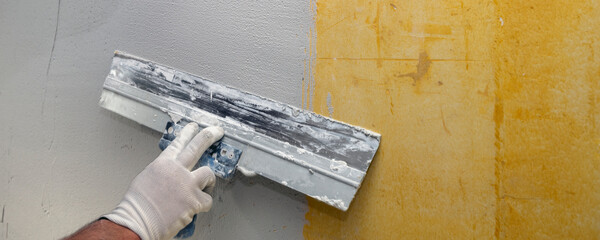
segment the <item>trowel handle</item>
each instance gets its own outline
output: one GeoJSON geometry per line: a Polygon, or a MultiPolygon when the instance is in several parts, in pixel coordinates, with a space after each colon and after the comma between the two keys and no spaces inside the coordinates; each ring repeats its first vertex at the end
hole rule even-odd
{"type": "MultiPolygon", "coordinates": [[[[207,149],[203,154],[194,167],[194,169],[204,166],[208,166],[217,177],[228,180],[232,178],[234,174],[242,151],[228,144],[218,141],[207,149]]],[[[169,121],[166,125],[163,135],[159,142],[159,148],[162,150],[166,149],[179,133],[186,123],[180,122],[176,123],[169,121]]],[[[198,216],[194,214],[192,221],[174,237],[179,239],[184,238],[188,238],[192,236],[195,230],[195,222],[198,216]]]]}
{"type": "MultiPolygon", "coordinates": [[[[183,127],[180,125],[170,121],[166,125],[165,131],[159,142],[159,148],[162,150],[166,149],[174,139],[175,139],[179,132],[183,127]]],[[[188,238],[192,236],[195,230],[195,223],[197,218],[197,214],[195,214],[191,222],[181,230],[177,234],[174,238],[179,239],[188,238]]]]}
{"type": "MultiPolygon", "coordinates": [[[[225,139],[223,139],[216,142],[207,149],[200,158],[194,168],[195,169],[204,166],[208,166],[216,176],[222,179],[229,180],[233,178],[238,163],[242,153],[242,150],[235,146],[227,143],[225,139]]],[[[181,130],[188,123],[182,122],[175,123],[170,121],[166,126],[165,131],[159,143],[159,147],[162,151],[167,148],[169,144],[173,141],[181,130]]]]}
{"type": "Polygon", "coordinates": [[[179,239],[188,238],[192,236],[195,230],[195,223],[197,218],[197,214],[196,213],[193,217],[192,221],[185,227],[177,233],[177,235],[173,238],[179,239]]]}

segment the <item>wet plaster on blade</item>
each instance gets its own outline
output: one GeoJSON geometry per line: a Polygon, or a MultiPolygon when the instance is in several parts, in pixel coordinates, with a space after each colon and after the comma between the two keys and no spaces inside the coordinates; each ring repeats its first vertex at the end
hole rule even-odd
{"type": "MultiPolygon", "coordinates": [[[[302,77],[313,78],[305,69],[305,63],[310,61],[312,49],[309,43],[314,23],[309,1],[277,2],[193,2],[79,1],[56,1],[41,2],[8,1],[0,9],[0,45],[0,67],[5,77],[0,83],[0,129],[5,135],[0,141],[0,192],[0,204],[6,204],[2,238],[13,239],[59,239],[110,210],[120,201],[130,181],[158,155],[160,134],[100,108],[98,104],[102,84],[108,72],[114,49],[119,49],[196,74],[220,83],[232,86],[299,107],[303,105],[302,77]]],[[[239,182],[228,185],[220,183],[216,191],[214,209],[208,222],[198,221],[198,234],[208,239],[246,238],[251,239],[301,239],[306,207],[304,196],[294,194],[278,183],[242,178],[239,182]]]]}

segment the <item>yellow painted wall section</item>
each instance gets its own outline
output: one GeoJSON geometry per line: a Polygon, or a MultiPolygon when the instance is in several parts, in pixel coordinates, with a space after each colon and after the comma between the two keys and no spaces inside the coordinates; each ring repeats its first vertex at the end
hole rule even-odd
{"type": "Polygon", "coordinates": [[[499,28],[495,46],[495,76],[498,88],[496,107],[499,153],[497,153],[499,194],[498,203],[498,237],[508,239],[528,238],[543,239],[600,239],[600,144],[598,95],[600,88],[600,58],[595,54],[600,52],[600,1],[513,1],[498,4],[498,15],[504,19],[504,26],[499,28]]]}
{"type": "Polygon", "coordinates": [[[315,71],[314,109],[319,113],[382,133],[381,146],[355,199],[346,213],[310,199],[304,233],[305,239],[563,239],[595,239],[600,237],[600,144],[598,94],[600,90],[600,49],[600,2],[492,1],[410,1],[325,0],[317,2],[317,57],[315,71]]]}

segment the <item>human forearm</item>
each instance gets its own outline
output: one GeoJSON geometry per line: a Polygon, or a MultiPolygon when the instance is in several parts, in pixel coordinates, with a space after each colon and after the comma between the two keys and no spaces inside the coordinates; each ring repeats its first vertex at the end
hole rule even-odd
{"type": "Polygon", "coordinates": [[[127,228],[112,222],[106,219],[100,219],[89,224],[70,236],[63,239],[66,240],[82,240],[87,239],[91,240],[110,239],[137,240],[140,240],[140,237],[134,232],[127,228]]]}

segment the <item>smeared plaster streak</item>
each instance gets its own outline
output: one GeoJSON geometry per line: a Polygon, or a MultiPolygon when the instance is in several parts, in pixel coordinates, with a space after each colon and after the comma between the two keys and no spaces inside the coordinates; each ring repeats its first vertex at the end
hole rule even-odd
{"type": "Polygon", "coordinates": [[[329,117],[332,118],[333,118],[334,108],[332,104],[332,96],[330,92],[328,92],[327,97],[327,108],[329,113],[329,117]]]}

